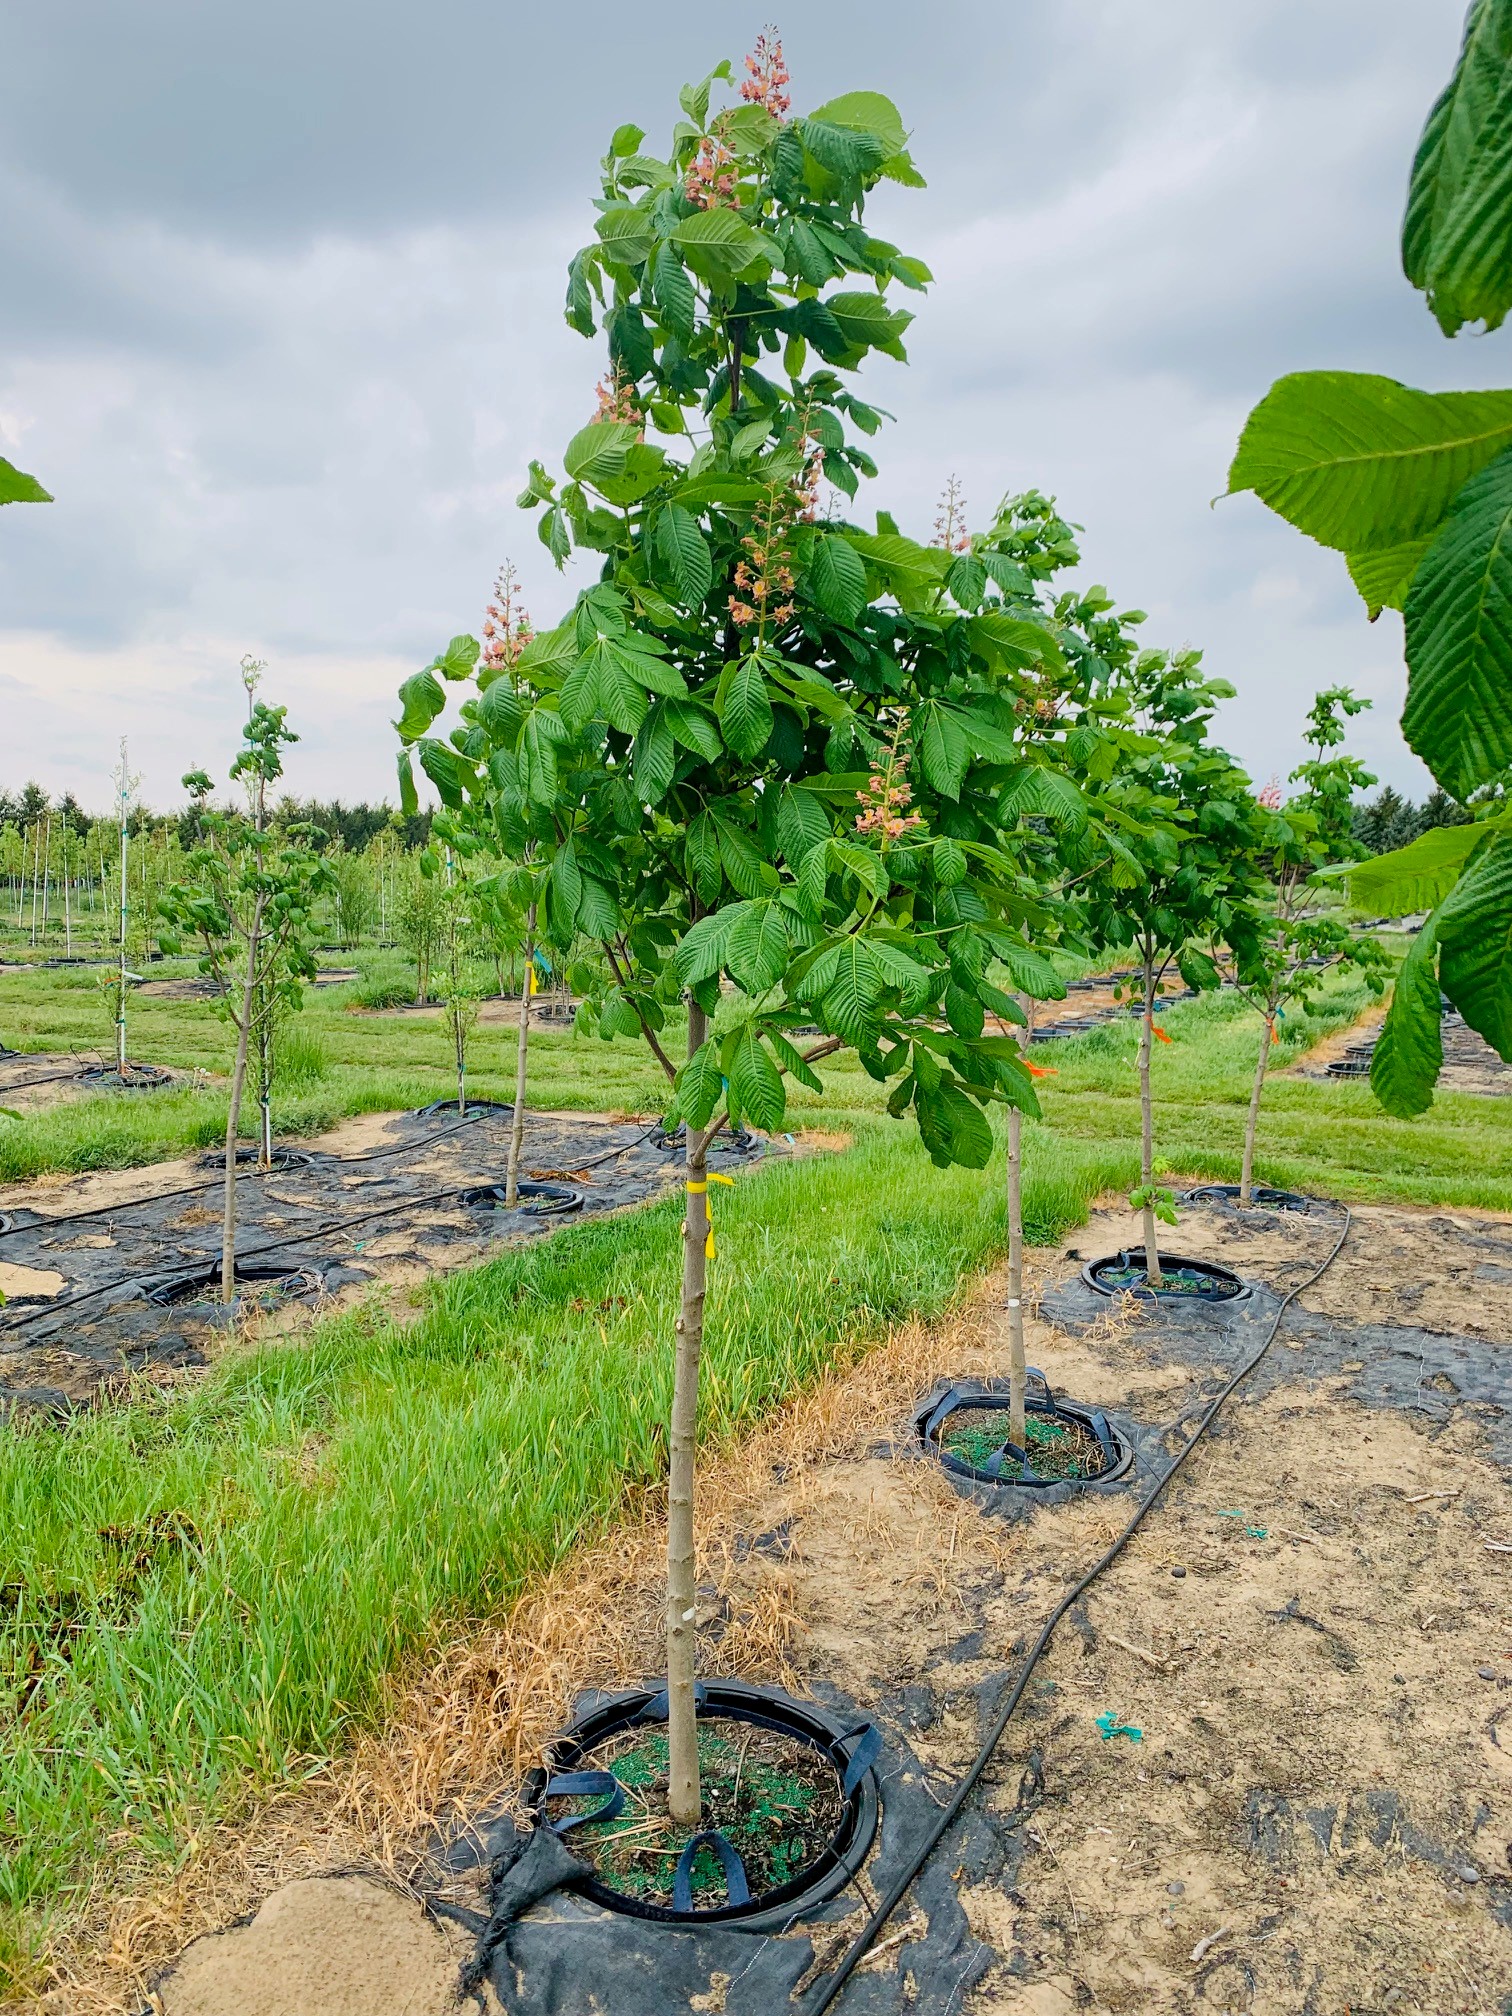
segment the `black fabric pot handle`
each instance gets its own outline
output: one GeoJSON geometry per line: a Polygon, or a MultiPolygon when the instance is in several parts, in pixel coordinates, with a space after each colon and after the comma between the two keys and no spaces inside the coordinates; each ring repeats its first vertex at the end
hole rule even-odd
{"type": "Polygon", "coordinates": [[[1104,1469],[1112,1469],[1117,1463],[1117,1453],[1112,1434],[1103,1410],[1093,1409],[1088,1416],[1104,1457],[1104,1469]]]}
{"type": "MultiPolygon", "coordinates": [[[[983,1398],[980,1389],[952,1385],[939,1400],[924,1423],[922,1433],[925,1440],[935,1440],[946,1418],[959,1407],[969,1406],[983,1398]]],[[[1025,1374],[1026,1386],[1037,1384],[1036,1398],[1042,1394],[1045,1406],[1052,1409],[1055,1405],[1053,1393],[1046,1375],[1039,1368],[1026,1367],[1025,1374]]]]}
{"type": "Polygon", "coordinates": [[[1021,1477],[1025,1481],[1033,1481],[1033,1473],[1026,1450],[1007,1440],[985,1460],[979,1468],[983,1476],[994,1479],[1000,1479],[1006,1462],[1011,1457],[1019,1464],[1021,1477]]]}
{"type": "Polygon", "coordinates": [[[692,1893],[692,1871],[698,1852],[706,1846],[717,1852],[723,1869],[729,1906],[736,1907],[749,1903],[751,1895],[743,1861],[736,1850],[723,1833],[716,1829],[706,1829],[692,1836],[681,1853],[674,1873],[671,1908],[677,1912],[689,1912],[694,1909],[692,1893]]]}
{"type": "MultiPolygon", "coordinates": [[[[670,1708],[668,1689],[664,1688],[646,1702],[634,1715],[635,1723],[669,1720],[670,1708]]],[[[694,1700],[696,1709],[706,1706],[706,1686],[702,1680],[694,1680],[694,1700]]]]}
{"type": "Polygon", "coordinates": [[[627,1795],[623,1786],[611,1770],[589,1770],[557,1774],[548,1779],[542,1797],[571,1796],[602,1796],[603,1803],[589,1811],[568,1815],[551,1825],[558,1836],[584,1823],[614,1818],[624,1809],[627,1795]]]}

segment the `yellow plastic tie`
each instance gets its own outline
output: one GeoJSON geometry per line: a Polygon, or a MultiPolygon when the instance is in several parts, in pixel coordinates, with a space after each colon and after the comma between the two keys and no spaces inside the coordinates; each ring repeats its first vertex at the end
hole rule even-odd
{"type": "MultiPolygon", "coordinates": [[[[733,1187],[734,1178],[718,1172],[709,1172],[704,1181],[689,1180],[684,1184],[689,1195],[706,1194],[710,1183],[720,1183],[733,1187]]],[[[705,1248],[706,1258],[712,1259],[715,1255],[715,1242],[712,1212],[712,1206],[708,1206],[708,1226],[705,1248]]]]}

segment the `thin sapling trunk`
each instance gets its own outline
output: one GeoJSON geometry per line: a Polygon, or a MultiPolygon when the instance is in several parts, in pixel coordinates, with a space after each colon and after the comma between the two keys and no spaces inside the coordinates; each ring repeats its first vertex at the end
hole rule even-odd
{"type": "Polygon", "coordinates": [[[1022,1299],[1023,1274],[1021,1112],[1014,1106],[1008,1112],[1006,1191],[1009,1244],[1008,1281],[1008,1301],[1010,1353],[1010,1437],[1019,1448],[1025,1447],[1026,1423],[1026,1367],[1022,1299]]]}
{"type": "Polygon", "coordinates": [[[1263,1090],[1275,1028],[1275,1007],[1272,1003],[1264,1010],[1260,1043],[1249,1104],[1244,1141],[1239,1203],[1243,1207],[1248,1207],[1252,1200],[1253,1172],[1257,1130],[1263,1090]]]}
{"type": "Polygon", "coordinates": [[[520,988],[515,1091],[506,1177],[506,1208],[513,1208],[517,1201],[517,1188],[525,1119],[530,993],[531,975],[534,969],[534,933],[536,918],[535,906],[531,905],[528,913],[525,949],[524,976],[520,988]]]}
{"type": "Polygon", "coordinates": [[[1162,1285],[1153,1194],[1154,1181],[1153,1116],[1151,1077],[1155,983],[1153,952],[1146,946],[1143,960],[1144,1002],[1139,1051],[1139,1069],[1141,1112],[1141,1185],[1144,1195],[1142,1213],[1147,1285],[1157,1288],[1162,1285]]]}
{"type": "MultiPolygon", "coordinates": [[[[706,1153],[711,1130],[686,1130],[686,1186],[682,1296],[677,1322],[669,1454],[668,1577],[666,1620],[669,1754],[669,1810],[678,1825],[696,1826],[701,1816],[701,1791],[696,1727],[695,1666],[696,1567],[695,1562],[694,1487],[698,1384],[706,1289],[709,1221],[706,1153]]],[[[705,1039],[707,1024],[703,1010],[689,1001],[688,1054],[691,1059],[705,1039]]]]}
{"type": "Polygon", "coordinates": [[[257,896],[248,934],[247,966],[237,1027],[238,1040],[229,1100],[225,1148],[222,1237],[222,1303],[229,1304],[235,1299],[236,1199],[236,1166],[240,1113],[246,1076],[253,1019],[264,897],[257,896]]]}

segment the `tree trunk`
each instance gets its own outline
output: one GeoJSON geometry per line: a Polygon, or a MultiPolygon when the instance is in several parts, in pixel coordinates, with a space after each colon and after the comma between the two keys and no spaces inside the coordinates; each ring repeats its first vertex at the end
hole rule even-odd
{"type": "Polygon", "coordinates": [[[1252,1199],[1254,1157],[1259,1113],[1270,1050],[1274,1037],[1275,1015],[1274,1008],[1269,1008],[1264,1012],[1260,1046],[1252,1087],[1245,1131],[1239,1200],[1241,1207],[1248,1207],[1252,1199]]]}
{"type": "Polygon", "coordinates": [[[258,1028],[259,1167],[266,1170],[272,1167],[271,1084],[273,1070],[271,1021],[268,1011],[270,1004],[265,1001],[261,1004],[258,1028]]]}
{"type": "Polygon", "coordinates": [[[1006,1191],[1009,1243],[1008,1302],[1010,1350],[1010,1435],[1017,1447],[1024,1448],[1026,1430],[1025,1417],[1026,1367],[1022,1301],[1023,1267],[1021,1152],[1021,1112],[1014,1106],[1008,1112],[1006,1191]]]}
{"type": "MultiPolygon", "coordinates": [[[[686,1186],[682,1296],[677,1324],[669,1450],[668,1576],[666,1616],[669,1748],[669,1810],[678,1825],[696,1826],[701,1816],[701,1791],[696,1726],[695,1675],[696,1559],[695,1555],[694,1490],[699,1365],[703,1330],[709,1224],[706,1153],[711,1130],[696,1130],[689,1125],[686,1134],[686,1186]]],[[[707,1024],[703,1011],[689,1002],[688,1055],[693,1056],[704,1040],[707,1024]]]]}
{"type": "Polygon", "coordinates": [[[229,1099],[225,1149],[222,1237],[222,1302],[229,1305],[235,1298],[236,1184],[236,1162],[241,1105],[247,1069],[255,992],[255,978],[264,901],[261,895],[256,900],[249,936],[247,976],[243,988],[241,1010],[238,1022],[238,1042],[229,1099]]]}
{"type": "Polygon", "coordinates": [[[1139,1058],[1141,1114],[1141,1187],[1147,1192],[1143,1210],[1143,1233],[1147,1283],[1154,1288],[1162,1285],[1154,1206],[1148,1195],[1153,1186],[1153,1110],[1151,1086],[1151,1064],[1153,1044],[1154,973],[1152,952],[1146,947],[1143,965],[1144,989],[1144,1014],[1142,1019],[1139,1058]]]}
{"type": "Polygon", "coordinates": [[[117,1032],[117,1066],[119,1075],[124,1079],[127,1059],[126,1024],[126,992],[128,913],[128,833],[126,820],[123,814],[120,830],[120,877],[119,910],[118,978],[116,1028],[117,1032]]]}
{"type": "Polygon", "coordinates": [[[506,1177],[506,1208],[513,1208],[517,1200],[517,1187],[525,1118],[530,990],[533,962],[536,909],[532,903],[528,912],[523,981],[520,992],[515,1093],[506,1177]]]}

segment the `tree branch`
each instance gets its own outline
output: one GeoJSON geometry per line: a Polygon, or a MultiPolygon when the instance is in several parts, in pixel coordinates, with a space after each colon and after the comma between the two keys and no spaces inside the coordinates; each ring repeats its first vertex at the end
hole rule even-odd
{"type": "MultiPolygon", "coordinates": [[[[675,1081],[676,1068],[669,1058],[638,1005],[631,999],[630,1004],[634,1010],[646,1041],[663,1069],[669,1082],[675,1081]]],[[[613,947],[606,938],[600,941],[619,985],[623,991],[626,986],[626,977],[615,954],[613,947]]]]}

